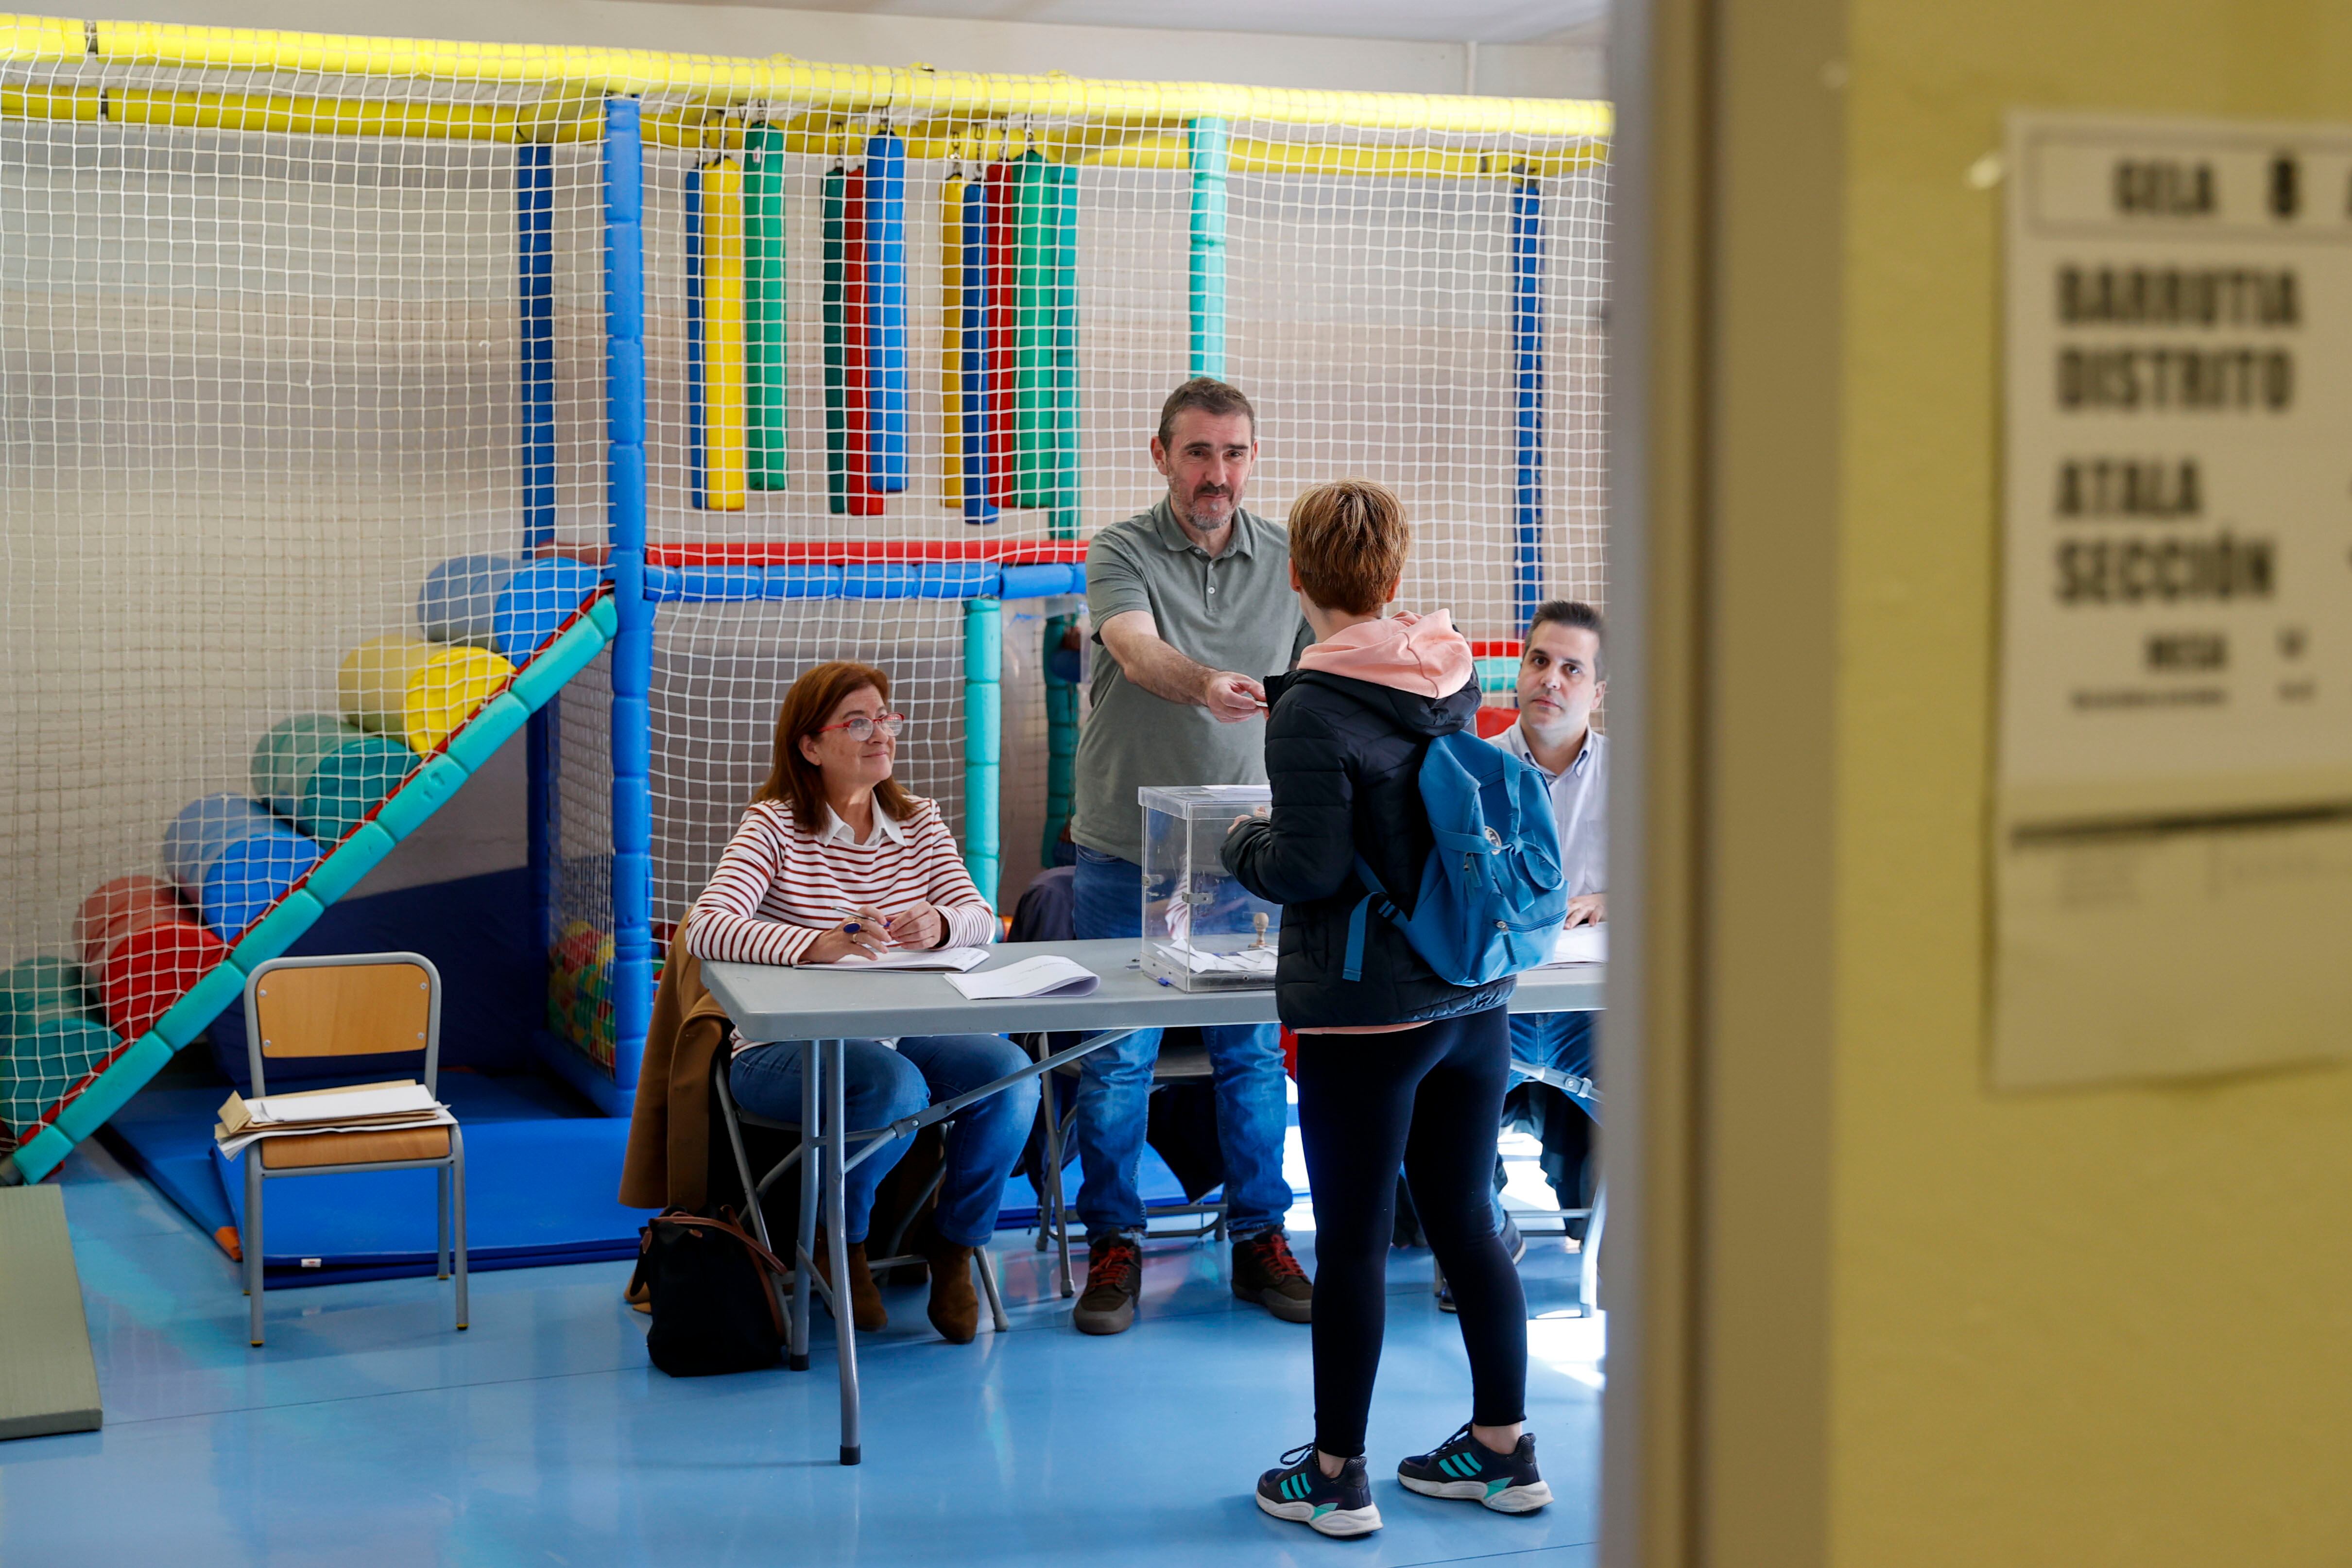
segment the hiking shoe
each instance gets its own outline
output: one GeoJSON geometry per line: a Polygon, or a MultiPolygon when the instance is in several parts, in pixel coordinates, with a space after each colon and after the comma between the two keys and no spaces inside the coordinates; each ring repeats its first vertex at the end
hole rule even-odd
{"type": "MultiPolygon", "coordinates": [[[[1527,1254],[1528,1243],[1507,1213],[1503,1217],[1500,1237],[1514,1266],[1519,1264],[1527,1254]]],[[[1440,1271],[1435,1282],[1434,1290],[1438,1310],[1447,1313],[1458,1313],[1458,1309],[1449,1282],[1440,1271]]]]}
{"type": "Polygon", "coordinates": [[[1090,1243],[1087,1286],[1074,1308],[1073,1323],[1081,1331],[1100,1336],[1125,1331],[1134,1321],[1140,1288],[1140,1258],[1137,1238],[1125,1234],[1115,1234],[1097,1243],[1090,1243]]]}
{"type": "Polygon", "coordinates": [[[1317,1532],[1334,1537],[1360,1536],[1381,1529],[1382,1521],[1370,1493],[1365,1463],[1360,1457],[1346,1460],[1337,1479],[1323,1475],[1312,1442],[1281,1455],[1278,1468],[1262,1473],[1255,1493],[1258,1508],[1275,1518],[1304,1523],[1317,1532]]]}
{"type": "Polygon", "coordinates": [[[1241,1300],[1265,1307],[1274,1315],[1286,1321],[1305,1323],[1312,1321],[1312,1282],[1290,1251],[1284,1231],[1278,1228],[1234,1242],[1232,1259],[1233,1291],[1241,1300]]]}
{"type": "Polygon", "coordinates": [[[1525,1513],[1539,1509],[1553,1501],[1551,1490],[1540,1478],[1535,1459],[1533,1435],[1523,1433],[1512,1455],[1498,1455],[1475,1439],[1466,1423],[1437,1450],[1402,1459],[1398,1468],[1399,1480],[1408,1489],[1428,1497],[1478,1500],[1487,1509],[1507,1513],[1525,1513]]]}

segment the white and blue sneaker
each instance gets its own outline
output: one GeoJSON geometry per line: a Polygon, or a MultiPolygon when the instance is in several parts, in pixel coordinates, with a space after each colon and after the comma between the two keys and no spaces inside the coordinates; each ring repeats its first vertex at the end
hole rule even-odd
{"type": "Polygon", "coordinates": [[[1428,1497],[1476,1500],[1491,1510],[1519,1514],[1538,1510],[1553,1501],[1552,1491],[1541,1479],[1536,1464],[1534,1436],[1523,1433],[1512,1455],[1498,1455],[1473,1437],[1467,1423],[1435,1451],[1402,1459],[1399,1466],[1399,1480],[1408,1489],[1428,1497]]]}
{"type": "Polygon", "coordinates": [[[1371,1500],[1364,1461],[1360,1457],[1346,1460],[1338,1479],[1323,1475],[1312,1442],[1281,1455],[1280,1467],[1263,1473],[1255,1490],[1258,1507],[1277,1519],[1304,1523],[1322,1535],[1345,1538],[1368,1534],[1383,1527],[1380,1512],[1371,1500]]]}

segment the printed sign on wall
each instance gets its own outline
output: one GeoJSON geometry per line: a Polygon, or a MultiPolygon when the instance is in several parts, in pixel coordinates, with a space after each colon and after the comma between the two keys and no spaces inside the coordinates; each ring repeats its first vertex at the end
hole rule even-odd
{"type": "Polygon", "coordinates": [[[1993,862],[1992,1076],[2004,1088],[2179,1075],[2352,1056],[2352,129],[2019,114],[2010,122],[2006,235],[2004,517],[1993,862]]]}

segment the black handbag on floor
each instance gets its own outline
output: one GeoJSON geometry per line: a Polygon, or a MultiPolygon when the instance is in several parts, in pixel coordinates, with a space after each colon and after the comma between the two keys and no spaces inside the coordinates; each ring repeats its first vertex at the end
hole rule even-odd
{"type": "Polygon", "coordinates": [[[638,1274],[650,1293],[652,1321],[646,1341],[652,1363],[672,1376],[700,1376],[761,1369],[779,1363],[786,1336],[780,1282],[789,1271],[735,1220],[732,1210],[722,1209],[717,1218],[673,1209],[658,1215],[642,1230],[638,1274]]]}

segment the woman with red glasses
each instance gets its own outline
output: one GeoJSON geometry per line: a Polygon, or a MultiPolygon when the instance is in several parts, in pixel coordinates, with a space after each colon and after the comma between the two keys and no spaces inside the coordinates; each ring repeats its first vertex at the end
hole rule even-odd
{"type": "MultiPolygon", "coordinates": [[[[997,917],[971,880],[936,803],[908,795],[891,774],[903,717],[889,709],[887,675],[864,664],[835,660],[806,671],[788,691],[778,718],[772,766],[689,918],[685,945],[698,959],[793,965],[856,962],[892,951],[990,943],[997,933],[997,917]]],[[[930,1257],[929,1321],[947,1340],[968,1343],[977,1331],[978,1303],[971,1281],[971,1250],[992,1237],[1003,1182],[1023,1150],[1038,1095],[1033,1079],[967,1108],[950,1127],[934,1225],[940,1242],[930,1257]]],[[[1002,1036],[954,1035],[846,1042],[845,1112],[852,1129],[878,1126],[1019,1069],[1028,1058],[1002,1036]]],[[[875,1188],[909,1145],[900,1138],[847,1173],[845,1224],[853,1321],[861,1331],[884,1328],[887,1317],[867,1267],[865,1245],[875,1188]]],[[[750,1042],[735,1036],[729,1083],[735,1101],[760,1116],[797,1123],[802,1110],[799,1047],[750,1042]]]]}

